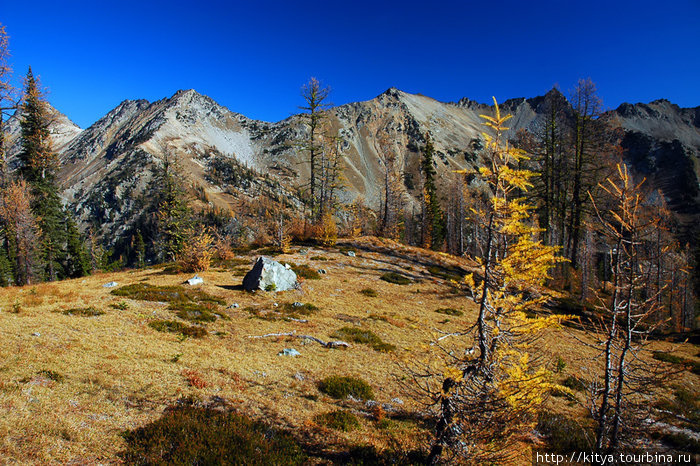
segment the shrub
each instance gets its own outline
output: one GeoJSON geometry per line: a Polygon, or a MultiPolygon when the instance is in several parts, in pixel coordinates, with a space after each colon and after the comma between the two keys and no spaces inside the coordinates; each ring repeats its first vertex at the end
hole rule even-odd
{"type": "Polygon", "coordinates": [[[117,310],[126,310],[128,309],[128,305],[126,302],[122,301],[119,301],[121,302],[111,304],[110,307],[117,310]]]}
{"type": "Polygon", "coordinates": [[[538,419],[537,430],[546,438],[549,447],[548,451],[561,454],[564,454],[576,451],[588,451],[592,450],[595,436],[592,428],[583,425],[567,416],[544,411],[539,414],[538,419]]]}
{"type": "Polygon", "coordinates": [[[203,378],[201,374],[194,370],[186,369],[182,371],[183,378],[184,376],[189,386],[199,389],[205,388],[208,384],[203,378]]]}
{"type": "Polygon", "coordinates": [[[664,362],[675,364],[681,364],[685,361],[681,357],[667,353],[662,352],[658,351],[655,351],[652,357],[657,360],[664,362]]]}
{"type": "Polygon", "coordinates": [[[360,293],[368,297],[377,297],[378,295],[377,291],[371,288],[365,288],[360,291],[360,293]]]}
{"type": "Polygon", "coordinates": [[[452,308],[440,308],[435,311],[437,313],[453,316],[462,316],[463,312],[459,310],[452,308]]]}
{"type": "Polygon", "coordinates": [[[447,280],[453,280],[458,282],[462,281],[464,275],[461,270],[454,268],[446,268],[438,266],[428,266],[428,271],[431,275],[447,280]]]}
{"type": "Polygon", "coordinates": [[[191,406],[169,408],[160,419],[137,429],[122,433],[127,449],[119,454],[126,464],[199,464],[300,465],[305,463],[307,458],[299,445],[290,434],[272,429],[268,426],[238,414],[191,406]]]}
{"type": "Polygon", "coordinates": [[[554,371],[556,373],[560,373],[564,371],[566,367],[566,363],[561,356],[558,355],[555,360],[555,364],[554,371]]]}
{"type": "Polygon", "coordinates": [[[331,213],[327,213],[323,216],[319,230],[320,236],[317,238],[324,246],[329,247],[335,245],[337,241],[338,234],[338,230],[337,225],[331,213]]]}
{"type": "Polygon", "coordinates": [[[370,330],[363,329],[355,327],[343,327],[335,332],[331,337],[348,340],[354,343],[367,344],[371,346],[374,350],[382,352],[391,352],[396,349],[395,345],[389,344],[382,341],[380,337],[379,337],[370,330]]]}
{"type": "Polygon", "coordinates": [[[674,355],[658,351],[655,351],[652,356],[655,359],[664,362],[681,365],[685,366],[684,369],[690,371],[695,374],[700,375],[700,362],[693,361],[689,359],[687,359],[674,355]]]}
{"type": "Polygon", "coordinates": [[[207,335],[207,331],[205,328],[196,326],[189,326],[180,322],[168,320],[157,320],[149,323],[148,326],[160,332],[179,333],[185,337],[201,338],[207,335]]]}
{"type": "Polygon", "coordinates": [[[318,272],[307,265],[303,264],[302,265],[298,265],[290,263],[290,265],[297,276],[303,278],[308,279],[312,279],[317,280],[322,278],[318,272]]]}
{"type": "Polygon", "coordinates": [[[169,307],[171,310],[176,311],[176,315],[182,319],[197,322],[212,322],[216,320],[216,315],[212,311],[212,304],[202,304],[190,302],[178,302],[176,303],[171,303],[169,307]]]}
{"type": "Polygon", "coordinates": [[[337,410],[335,411],[329,412],[317,415],[314,419],[316,423],[330,428],[346,432],[354,430],[360,427],[359,419],[352,413],[346,410],[337,410]]]}
{"type": "Polygon", "coordinates": [[[371,400],[374,396],[373,391],[370,385],[363,380],[358,378],[345,376],[330,376],[325,378],[318,383],[318,390],[336,399],[344,399],[350,396],[362,400],[371,400]]]}
{"type": "Polygon", "coordinates": [[[575,391],[582,392],[586,390],[587,386],[586,382],[580,378],[572,375],[568,375],[562,382],[561,385],[575,391]]]}
{"type": "Polygon", "coordinates": [[[663,442],[674,449],[695,454],[700,454],[700,441],[682,432],[665,432],[654,436],[658,437],[663,442]]]}
{"type": "Polygon", "coordinates": [[[58,383],[60,383],[64,381],[64,376],[57,372],[52,370],[42,370],[38,372],[38,375],[45,377],[48,379],[58,383]]]}
{"type": "Polygon", "coordinates": [[[191,301],[203,303],[208,302],[224,305],[226,301],[210,294],[198,289],[186,289],[181,286],[158,286],[145,283],[135,283],[137,284],[126,285],[116,289],[111,292],[113,295],[123,297],[139,300],[158,302],[166,302],[191,301]]]}
{"type": "Polygon", "coordinates": [[[311,303],[306,303],[299,305],[294,306],[294,303],[285,303],[282,307],[283,310],[289,313],[305,315],[309,315],[316,311],[320,310],[317,306],[311,303]]]}
{"type": "Polygon", "coordinates": [[[64,310],[62,314],[69,315],[78,315],[87,317],[98,316],[105,314],[104,311],[99,310],[93,307],[88,307],[84,308],[75,308],[64,310]]]}
{"type": "Polygon", "coordinates": [[[407,285],[412,283],[411,279],[405,276],[395,272],[388,272],[381,275],[380,279],[389,283],[400,285],[407,285]]]}
{"type": "Polygon", "coordinates": [[[193,229],[189,229],[186,233],[186,237],[182,251],[177,259],[183,273],[207,271],[211,265],[211,261],[215,251],[213,245],[214,239],[210,232],[206,229],[197,232],[193,229]]]}

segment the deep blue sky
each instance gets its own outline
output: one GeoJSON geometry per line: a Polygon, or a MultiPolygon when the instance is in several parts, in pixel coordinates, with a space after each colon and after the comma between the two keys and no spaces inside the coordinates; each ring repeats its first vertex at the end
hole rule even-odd
{"type": "Polygon", "coordinates": [[[332,101],[337,104],[370,99],[392,86],[413,93],[421,93],[443,101],[455,101],[465,96],[478,101],[540,95],[556,84],[567,93],[581,77],[592,77],[607,108],[614,108],[624,101],[635,102],[666,98],[684,107],[700,105],[700,0],[576,1],[458,1],[440,2],[324,1],[123,1],[93,2],[0,0],[0,20],[7,28],[15,73],[23,76],[30,64],[49,90],[49,101],[83,128],[89,126],[124,99],[158,99],[170,96],[179,89],[193,88],[235,111],[257,119],[276,121],[295,113],[301,102],[298,89],[313,75],[332,87],[332,101]]]}

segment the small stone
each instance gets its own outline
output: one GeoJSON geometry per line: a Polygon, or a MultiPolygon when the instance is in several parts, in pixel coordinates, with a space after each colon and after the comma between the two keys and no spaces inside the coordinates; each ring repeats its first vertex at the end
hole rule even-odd
{"type": "Polygon", "coordinates": [[[116,287],[119,284],[116,282],[112,281],[102,285],[102,286],[106,288],[116,287]]]}
{"type": "Polygon", "coordinates": [[[356,257],[356,253],[353,251],[348,251],[347,254],[347,256],[352,257],[356,257]]]}
{"type": "Polygon", "coordinates": [[[302,307],[303,305],[303,303],[299,302],[295,302],[291,305],[294,307],[302,307]]]}
{"type": "Polygon", "coordinates": [[[321,274],[325,274],[328,272],[324,269],[318,269],[318,273],[321,274]]]}
{"type": "Polygon", "coordinates": [[[304,374],[300,372],[296,372],[293,376],[294,379],[298,381],[304,381],[306,378],[304,374]]]}
{"type": "Polygon", "coordinates": [[[372,408],[379,405],[379,403],[373,400],[368,400],[365,404],[366,407],[371,409],[372,408]]]}
{"type": "Polygon", "coordinates": [[[398,405],[402,405],[405,403],[399,398],[394,398],[390,400],[392,401],[391,402],[398,405]]]}
{"type": "Polygon", "coordinates": [[[383,402],[382,407],[385,411],[393,411],[394,409],[393,405],[392,405],[388,403],[384,403],[383,402]]]}
{"type": "Polygon", "coordinates": [[[203,279],[197,275],[195,275],[195,276],[187,280],[187,283],[190,285],[198,285],[203,283],[203,279]]]}
{"type": "Polygon", "coordinates": [[[241,306],[238,303],[234,303],[229,306],[229,309],[233,309],[238,308],[241,306]]]}
{"type": "Polygon", "coordinates": [[[302,248],[297,252],[301,255],[305,255],[308,254],[308,249],[304,248],[302,248]]]}
{"type": "Polygon", "coordinates": [[[282,350],[284,351],[279,352],[278,355],[283,356],[297,356],[302,354],[295,349],[291,348],[286,348],[282,350]]]}
{"type": "Polygon", "coordinates": [[[32,332],[32,336],[36,337],[40,337],[42,335],[38,332],[34,332],[33,334],[32,332]]]}
{"type": "Polygon", "coordinates": [[[273,303],[273,307],[278,307],[279,306],[278,303],[273,303]]]}

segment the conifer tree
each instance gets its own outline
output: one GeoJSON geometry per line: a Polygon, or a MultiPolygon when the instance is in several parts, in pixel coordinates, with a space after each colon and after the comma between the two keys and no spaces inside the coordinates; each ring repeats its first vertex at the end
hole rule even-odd
{"type": "Polygon", "coordinates": [[[426,144],[423,150],[423,157],[421,161],[421,170],[423,174],[423,237],[422,239],[423,247],[438,250],[442,249],[445,238],[445,221],[438,197],[435,178],[437,173],[433,164],[434,148],[429,133],[426,133],[426,144]]]}
{"type": "Polygon", "coordinates": [[[37,218],[42,233],[41,240],[41,254],[44,279],[51,281],[66,276],[63,266],[66,259],[66,243],[67,237],[64,222],[67,217],[60,200],[54,174],[57,167],[57,157],[52,148],[49,126],[50,120],[46,104],[42,97],[39,85],[30,66],[25,82],[25,89],[21,105],[21,150],[18,156],[22,163],[20,173],[30,185],[33,199],[32,210],[37,218]]]}
{"type": "Polygon", "coordinates": [[[537,238],[540,231],[531,222],[531,206],[515,194],[532,188],[530,180],[534,173],[516,167],[527,158],[523,152],[503,143],[504,124],[511,116],[501,116],[497,103],[495,117],[481,115],[494,135],[484,133],[486,159],[478,174],[487,187],[487,201],[482,208],[473,209],[471,215],[482,225],[481,256],[476,258],[479,265],[480,283],[471,274],[464,279],[478,308],[477,322],[463,331],[444,335],[433,343],[440,357],[429,351],[430,358],[421,369],[414,371],[413,389],[428,392],[439,410],[435,439],[429,457],[430,464],[439,462],[445,447],[473,462],[498,462],[507,459],[520,436],[532,429],[537,409],[552,386],[547,371],[533,361],[527,351],[527,346],[542,328],[557,324],[556,318],[534,318],[526,311],[547,299],[539,290],[555,260],[555,248],[543,245],[537,238]]]}
{"type": "Polygon", "coordinates": [[[177,259],[183,247],[191,221],[191,213],[188,202],[187,194],[181,183],[180,169],[173,156],[167,153],[156,172],[153,182],[154,200],[152,206],[152,220],[154,224],[154,243],[157,261],[173,261],[177,259]]]}
{"type": "Polygon", "coordinates": [[[330,91],[330,87],[322,87],[320,81],[313,77],[302,88],[301,94],[306,104],[299,108],[305,112],[302,115],[306,121],[309,130],[308,135],[303,142],[302,147],[303,151],[308,152],[309,156],[310,177],[309,184],[309,196],[308,203],[311,213],[311,217],[313,221],[320,220],[321,216],[319,197],[319,177],[321,168],[320,163],[321,154],[324,149],[319,141],[320,134],[324,117],[324,112],[330,105],[327,101],[330,91]]]}

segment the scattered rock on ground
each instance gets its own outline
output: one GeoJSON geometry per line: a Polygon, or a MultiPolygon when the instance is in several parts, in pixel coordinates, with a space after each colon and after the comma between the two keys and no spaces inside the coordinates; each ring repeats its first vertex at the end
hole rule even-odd
{"type": "Polygon", "coordinates": [[[202,278],[197,275],[195,275],[195,276],[187,280],[187,283],[190,285],[196,285],[201,284],[204,282],[202,278]]]}
{"type": "Polygon", "coordinates": [[[282,350],[284,351],[279,352],[278,355],[283,356],[296,356],[300,355],[300,351],[299,353],[296,349],[290,348],[286,348],[282,350]]]}
{"type": "Polygon", "coordinates": [[[318,269],[318,273],[321,274],[325,274],[328,272],[324,269],[318,269]]]}
{"type": "Polygon", "coordinates": [[[116,287],[119,284],[116,282],[112,281],[102,285],[102,286],[106,288],[116,287]]]}
{"type": "Polygon", "coordinates": [[[278,262],[263,256],[261,256],[256,262],[252,269],[245,275],[243,282],[243,288],[248,291],[253,291],[257,289],[271,291],[286,291],[294,288],[297,282],[297,278],[294,272],[288,265],[284,266],[278,262]]]}
{"type": "Polygon", "coordinates": [[[356,253],[353,251],[347,251],[347,256],[352,257],[356,257],[356,253]]]}
{"type": "Polygon", "coordinates": [[[234,303],[229,306],[229,309],[233,309],[238,308],[241,306],[238,303],[234,303]]]}

